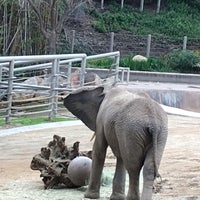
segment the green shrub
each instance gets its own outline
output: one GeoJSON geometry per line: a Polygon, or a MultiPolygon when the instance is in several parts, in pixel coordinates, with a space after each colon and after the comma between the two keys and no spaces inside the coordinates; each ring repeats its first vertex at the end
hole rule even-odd
{"type": "MultiPolygon", "coordinates": [[[[164,72],[169,72],[190,73],[200,73],[200,52],[194,51],[196,52],[194,52],[187,50],[181,51],[183,50],[176,50],[174,51],[169,53],[162,58],[149,57],[147,61],[134,61],[132,60],[133,56],[129,56],[120,58],[120,64],[119,62],[120,67],[129,67],[131,71],[132,70],[141,71],[164,72]]],[[[111,58],[102,58],[104,59],[99,59],[89,60],[87,64],[87,67],[96,68],[106,69],[110,69],[111,68],[113,63],[113,59],[111,58]]]]}
{"type": "Polygon", "coordinates": [[[170,66],[166,64],[162,58],[160,59],[161,58],[156,58],[150,57],[147,62],[148,64],[148,66],[149,70],[147,71],[151,71],[164,72],[173,72],[173,70],[170,66]]]}
{"type": "Polygon", "coordinates": [[[169,66],[174,70],[178,72],[189,73],[191,73],[196,72],[198,63],[200,62],[200,58],[199,55],[198,55],[193,52],[189,50],[176,50],[172,52],[171,52],[164,57],[164,59],[165,63],[169,66]]]}
{"type": "Polygon", "coordinates": [[[120,66],[123,67],[129,67],[131,71],[132,70],[145,71],[146,71],[148,67],[148,65],[146,61],[134,61],[132,60],[132,56],[128,56],[128,57],[121,58],[120,61],[120,66]]]}
{"type": "Polygon", "coordinates": [[[151,58],[148,58],[147,62],[145,61],[134,61],[132,60],[132,56],[128,56],[120,59],[120,66],[123,67],[128,67],[132,70],[143,71],[150,71],[167,72],[172,72],[173,70],[168,66],[165,63],[162,59],[150,57],[151,58]]]}
{"type": "Polygon", "coordinates": [[[87,67],[92,68],[108,69],[110,69],[113,63],[113,59],[111,58],[101,58],[103,59],[98,59],[88,60],[87,65],[87,67]]]}

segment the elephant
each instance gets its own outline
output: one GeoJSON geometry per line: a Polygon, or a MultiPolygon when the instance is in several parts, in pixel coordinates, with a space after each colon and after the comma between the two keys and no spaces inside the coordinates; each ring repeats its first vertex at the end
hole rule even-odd
{"type": "Polygon", "coordinates": [[[92,162],[92,168],[88,187],[85,193],[85,198],[96,199],[100,197],[100,193],[101,177],[105,160],[107,148],[109,145],[116,158],[116,166],[113,180],[112,193],[110,197],[111,200],[151,200],[152,198],[153,186],[155,178],[160,176],[158,170],[165,147],[168,133],[168,121],[167,114],[158,103],[151,99],[148,94],[141,92],[137,93],[131,92],[119,86],[115,86],[108,90],[101,86],[96,87],[88,86],[73,91],[64,98],[64,105],[70,112],[76,116],[90,129],[95,132],[95,140],[93,145],[92,162]],[[140,172],[143,167],[143,189],[140,198],[139,187],[139,180],[140,172]],[[129,177],[129,186],[127,195],[125,195],[125,189],[126,171],[129,177]]]}

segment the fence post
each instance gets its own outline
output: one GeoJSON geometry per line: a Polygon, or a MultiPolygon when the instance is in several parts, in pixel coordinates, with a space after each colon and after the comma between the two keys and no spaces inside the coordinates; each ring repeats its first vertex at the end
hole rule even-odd
{"type": "Polygon", "coordinates": [[[80,86],[84,86],[85,70],[86,66],[86,57],[83,57],[81,63],[81,74],[80,79],[81,77],[80,82],[80,86]]]}
{"type": "Polygon", "coordinates": [[[74,53],[75,39],[75,30],[72,30],[72,40],[71,49],[71,53],[74,53]]]}
{"type": "Polygon", "coordinates": [[[156,13],[159,13],[160,11],[161,0],[158,0],[157,3],[157,8],[156,13]]]}
{"type": "Polygon", "coordinates": [[[72,66],[72,62],[69,62],[68,65],[67,80],[67,84],[71,87],[71,79],[70,81],[71,77],[72,69],[71,71],[72,66]]]}
{"type": "Polygon", "coordinates": [[[147,38],[147,48],[146,57],[148,58],[150,55],[151,41],[151,34],[149,34],[147,38]]]}
{"type": "Polygon", "coordinates": [[[115,61],[114,59],[115,65],[114,63],[115,67],[116,71],[115,70],[116,75],[115,76],[115,80],[114,84],[116,84],[118,82],[119,76],[119,65],[120,57],[120,53],[115,56],[115,61]]]}
{"type": "Polygon", "coordinates": [[[55,108],[54,112],[55,116],[57,115],[58,111],[58,89],[59,85],[58,87],[59,80],[60,68],[60,62],[59,64],[60,60],[61,59],[56,59],[56,64],[55,62],[56,67],[56,71],[55,82],[56,80],[55,85],[55,92],[54,101],[55,105],[54,103],[55,107],[53,108],[55,108]]]}
{"type": "Polygon", "coordinates": [[[141,0],[140,3],[140,11],[142,12],[144,8],[144,0],[141,0]]]}
{"type": "Polygon", "coordinates": [[[54,117],[56,112],[55,110],[56,106],[55,107],[56,101],[56,90],[55,92],[56,86],[56,76],[58,60],[56,59],[54,59],[52,63],[51,78],[51,82],[50,97],[50,107],[49,120],[50,120],[54,117]]]}
{"type": "Polygon", "coordinates": [[[121,9],[123,9],[124,5],[124,0],[121,0],[121,9]]]}
{"type": "Polygon", "coordinates": [[[187,36],[184,36],[183,41],[183,50],[186,50],[187,46],[187,36]]]}
{"type": "Polygon", "coordinates": [[[101,9],[104,9],[104,0],[101,0],[101,9]]]}
{"type": "Polygon", "coordinates": [[[110,48],[110,52],[113,52],[114,46],[114,32],[111,32],[111,37],[110,48]]]}
{"type": "Polygon", "coordinates": [[[9,68],[9,72],[8,87],[7,93],[8,95],[8,104],[6,114],[6,124],[9,124],[10,122],[10,117],[12,113],[11,114],[12,105],[12,101],[13,93],[12,95],[13,87],[13,81],[14,65],[14,61],[13,59],[10,63],[9,68]]]}
{"type": "Polygon", "coordinates": [[[4,67],[0,66],[0,83],[2,80],[2,68],[4,67]]]}

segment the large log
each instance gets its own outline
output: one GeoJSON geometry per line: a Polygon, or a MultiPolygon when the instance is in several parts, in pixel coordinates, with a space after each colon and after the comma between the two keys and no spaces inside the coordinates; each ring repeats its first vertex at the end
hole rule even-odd
{"type": "Polygon", "coordinates": [[[80,152],[79,149],[79,143],[78,141],[74,143],[72,147],[67,147],[67,145],[65,145],[65,137],[61,137],[57,135],[53,135],[53,140],[49,142],[47,147],[42,147],[41,150],[40,154],[35,155],[32,160],[31,163],[30,168],[33,170],[39,170],[41,174],[40,175],[44,184],[45,189],[55,188],[56,187],[64,185],[66,187],[70,188],[79,187],[72,183],[68,176],[67,171],[69,164],[72,160],[78,156],[86,156],[92,159],[92,151],[84,151],[80,152]]]}

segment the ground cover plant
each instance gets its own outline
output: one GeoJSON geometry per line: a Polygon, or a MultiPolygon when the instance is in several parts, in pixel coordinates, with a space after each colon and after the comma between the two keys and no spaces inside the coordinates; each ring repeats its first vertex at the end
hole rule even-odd
{"type": "MultiPolygon", "coordinates": [[[[61,117],[54,117],[54,118],[50,120],[46,117],[15,117],[11,119],[11,124],[16,126],[22,126],[33,125],[45,123],[56,122],[67,121],[72,120],[71,118],[61,117]]],[[[5,125],[5,121],[4,119],[0,119],[0,126],[1,126],[5,125]]]]}

